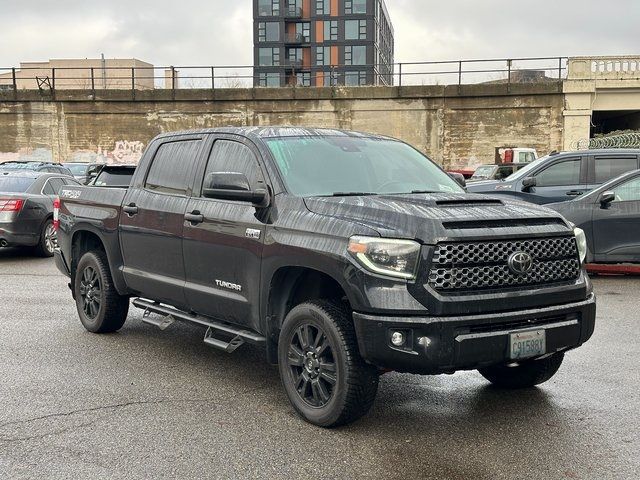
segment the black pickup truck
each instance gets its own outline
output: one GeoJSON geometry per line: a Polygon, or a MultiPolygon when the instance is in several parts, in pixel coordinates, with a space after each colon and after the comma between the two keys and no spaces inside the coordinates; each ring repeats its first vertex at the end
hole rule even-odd
{"type": "Polygon", "coordinates": [[[469,194],[434,163],[409,145],[391,138],[334,130],[246,127],[162,134],[149,144],[128,188],[66,187],[60,192],[57,267],[68,276],[81,322],[92,333],[114,332],[123,326],[131,303],[144,311],[143,320],[164,329],[177,319],[206,327],[204,342],[231,353],[245,342],[264,347],[269,361],[278,365],[284,389],[297,412],[308,421],[326,428],[351,422],[366,413],[374,401],[380,373],[389,370],[433,375],[475,368],[492,383],[509,388],[530,387],[550,379],[559,368],[565,353],[590,339],[595,325],[595,297],[582,265],[586,252],[584,234],[550,209],[509,199],[469,194]]]}

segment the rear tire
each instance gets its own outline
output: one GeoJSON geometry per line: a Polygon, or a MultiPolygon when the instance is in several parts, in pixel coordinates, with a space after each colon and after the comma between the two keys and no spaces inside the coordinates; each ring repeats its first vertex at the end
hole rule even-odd
{"type": "Polygon", "coordinates": [[[513,389],[528,388],[546,382],[556,374],[563,361],[564,353],[560,352],[545,358],[541,359],[526,360],[515,366],[500,365],[479,369],[479,373],[496,386],[504,388],[513,389]]]}
{"type": "Polygon", "coordinates": [[[108,333],[117,331],[122,327],[126,320],[129,307],[129,297],[119,295],[114,286],[105,252],[97,249],[84,254],[79,261],[75,272],[74,285],[74,292],[78,314],[85,329],[94,333],[108,333]]]}
{"type": "Polygon", "coordinates": [[[359,354],[355,332],[350,312],[340,301],[317,300],[301,304],[292,309],[286,317],[279,337],[278,354],[280,377],[287,395],[294,408],[303,419],[315,425],[329,428],[351,423],[367,413],[373,404],[377,391],[379,375],[376,368],[366,363],[359,354]]]}
{"type": "Polygon", "coordinates": [[[55,230],[51,219],[47,219],[43,225],[40,234],[39,241],[34,250],[36,255],[43,257],[52,257],[57,246],[57,234],[55,230]]]}

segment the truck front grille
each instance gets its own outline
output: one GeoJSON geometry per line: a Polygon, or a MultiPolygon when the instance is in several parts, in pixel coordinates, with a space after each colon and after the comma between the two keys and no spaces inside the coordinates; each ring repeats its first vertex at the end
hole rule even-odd
{"type": "Polygon", "coordinates": [[[429,286],[440,291],[452,291],[475,290],[548,284],[575,280],[580,275],[580,266],[575,238],[571,236],[550,238],[483,242],[441,243],[436,246],[428,281],[429,286]],[[514,272],[509,266],[509,258],[516,252],[526,252],[533,258],[533,265],[529,271],[522,274],[514,272]]]}

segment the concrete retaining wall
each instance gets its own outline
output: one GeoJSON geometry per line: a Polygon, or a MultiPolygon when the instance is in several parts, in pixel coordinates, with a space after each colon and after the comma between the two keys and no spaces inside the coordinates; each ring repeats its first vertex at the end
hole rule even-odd
{"type": "Polygon", "coordinates": [[[343,128],[391,135],[409,142],[448,168],[472,166],[493,161],[495,147],[508,145],[534,147],[542,154],[562,147],[563,95],[558,83],[534,84],[496,84],[457,86],[253,89],[209,90],[97,91],[57,91],[55,96],[34,91],[0,92],[0,161],[30,152],[37,157],[64,161],[102,155],[110,161],[135,162],[150,139],[160,132],[194,128],[236,125],[296,125],[343,128]]]}

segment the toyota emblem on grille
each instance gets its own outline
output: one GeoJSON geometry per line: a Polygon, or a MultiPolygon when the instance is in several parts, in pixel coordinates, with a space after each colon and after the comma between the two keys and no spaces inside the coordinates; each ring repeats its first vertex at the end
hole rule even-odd
{"type": "Polygon", "coordinates": [[[509,257],[508,262],[509,269],[516,274],[523,275],[529,272],[533,267],[533,259],[531,255],[525,252],[515,252],[509,257]]]}

